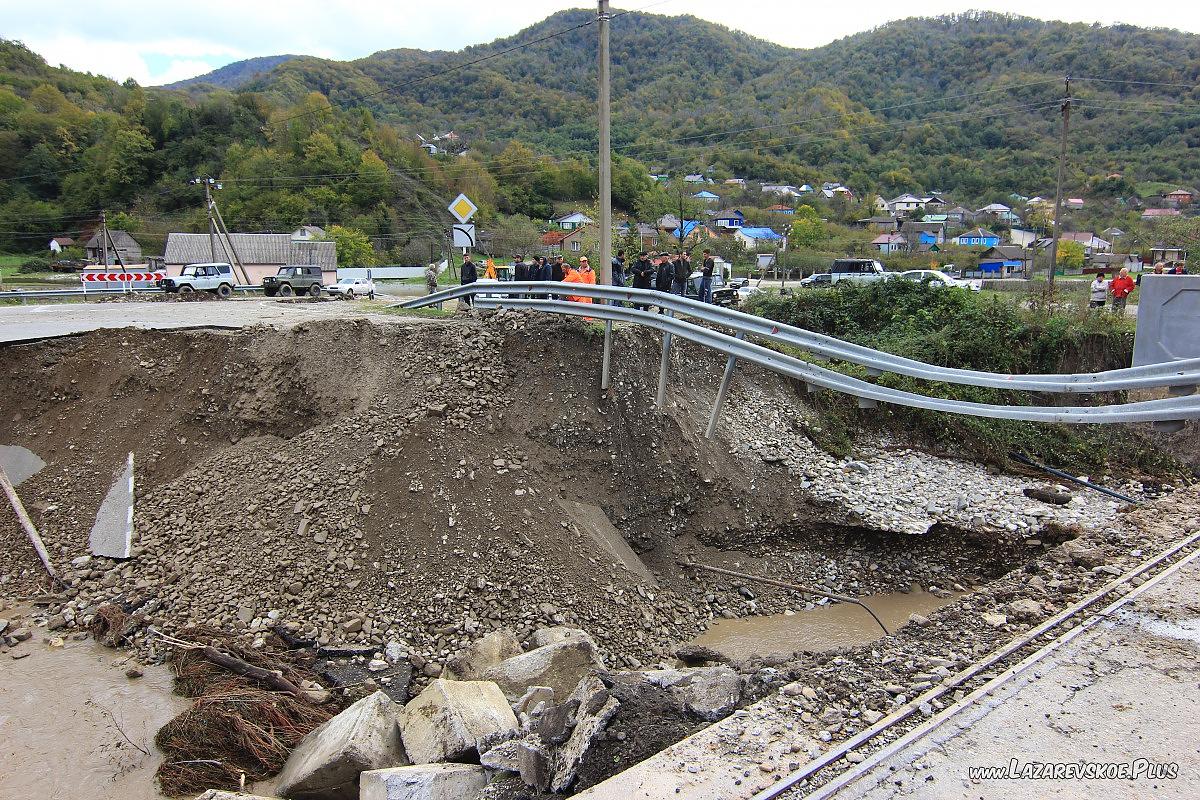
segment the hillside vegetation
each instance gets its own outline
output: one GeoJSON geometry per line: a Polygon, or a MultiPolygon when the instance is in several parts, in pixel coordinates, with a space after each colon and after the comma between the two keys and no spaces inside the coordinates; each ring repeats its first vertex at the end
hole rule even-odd
{"type": "MultiPolygon", "coordinates": [[[[234,91],[200,81],[182,91],[141,87],[53,67],[15,41],[0,47],[0,250],[40,250],[48,236],[87,233],[101,207],[155,253],[169,230],[203,230],[201,192],[186,181],[209,174],[225,182],[219,198],[231,229],[282,231],[303,223],[357,227],[396,257],[428,252],[446,220],[444,204],[462,190],[482,205],[480,220],[518,248],[537,241],[535,222],[571,206],[588,207],[595,197],[595,30],[584,10],[555,15],[517,35],[457,53],[391,50],[348,63],[305,57],[287,58],[248,82],[241,82],[272,60],[232,64],[210,79],[238,86],[234,91]],[[416,139],[455,130],[466,155],[427,155],[416,139]],[[425,81],[432,72],[489,55],[494,59],[425,81]],[[518,45],[578,26],[583,27],[528,47],[518,45]]],[[[630,13],[613,22],[614,200],[619,210],[645,221],[678,207],[672,195],[651,184],[647,172],[695,172],[785,182],[845,181],[861,195],[938,189],[981,204],[1015,192],[1051,193],[1062,77],[1069,72],[1077,81],[1068,190],[1100,197],[1136,196],[1139,187],[1187,182],[1200,170],[1194,87],[1200,68],[1200,37],[1171,31],[1049,23],[996,14],[905,20],[804,52],[778,46],[693,18],[630,13]]]]}

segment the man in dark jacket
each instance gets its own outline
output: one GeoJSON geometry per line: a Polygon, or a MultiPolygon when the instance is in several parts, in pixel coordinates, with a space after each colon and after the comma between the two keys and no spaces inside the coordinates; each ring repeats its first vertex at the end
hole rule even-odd
{"type": "MultiPolygon", "coordinates": [[[[461,269],[461,277],[460,282],[463,286],[477,282],[478,276],[477,268],[469,254],[464,257],[464,262],[461,269]]],[[[472,305],[472,297],[469,295],[462,298],[468,307],[472,305]]]]}
{"type": "MultiPolygon", "coordinates": [[[[633,288],[642,289],[651,289],[654,276],[654,265],[650,260],[646,252],[642,251],[633,266],[633,288]]],[[[645,304],[635,304],[635,308],[646,311],[647,307],[645,304]]]]}
{"type": "Polygon", "coordinates": [[[528,280],[529,272],[529,267],[525,262],[524,257],[520,255],[514,255],[514,280],[518,282],[523,282],[528,280]]]}
{"type": "Polygon", "coordinates": [[[712,258],[710,250],[706,249],[702,252],[704,257],[701,270],[701,281],[698,298],[701,302],[712,303],[712,283],[715,266],[715,260],[712,258]]]}
{"type": "Polygon", "coordinates": [[[564,261],[564,257],[560,255],[555,257],[551,273],[551,280],[558,282],[563,281],[565,274],[564,261]]]}
{"type": "Polygon", "coordinates": [[[674,268],[671,259],[668,255],[664,255],[659,258],[656,268],[655,288],[659,291],[668,293],[671,291],[674,274],[674,268]]]}
{"type": "Polygon", "coordinates": [[[685,252],[681,252],[676,258],[673,263],[673,279],[671,291],[680,296],[686,296],[686,285],[691,273],[691,266],[690,255],[685,252]]]}

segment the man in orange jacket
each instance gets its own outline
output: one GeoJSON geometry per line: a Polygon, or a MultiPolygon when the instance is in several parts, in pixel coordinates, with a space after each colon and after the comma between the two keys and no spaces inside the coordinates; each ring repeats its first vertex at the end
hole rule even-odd
{"type": "MultiPolygon", "coordinates": [[[[573,269],[568,266],[565,269],[564,282],[571,283],[578,283],[595,285],[596,281],[595,273],[592,269],[586,256],[580,258],[580,266],[578,270],[573,269]]],[[[593,303],[592,298],[580,296],[568,296],[569,301],[583,303],[593,303]]]]}

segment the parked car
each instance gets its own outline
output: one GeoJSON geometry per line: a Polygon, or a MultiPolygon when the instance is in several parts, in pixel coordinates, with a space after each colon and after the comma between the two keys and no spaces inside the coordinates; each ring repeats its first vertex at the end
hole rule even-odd
{"type": "Polygon", "coordinates": [[[810,288],[826,288],[832,285],[832,275],[829,273],[817,273],[802,279],[799,283],[801,287],[810,288]]]}
{"type": "Polygon", "coordinates": [[[207,291],[224,298],[232,297],[235,281],[231,264],[218,262],[190,264],[183,267],[179,276],[163,278],[155,284],[166,293],[191,294],[198,291],[207,291]]]}
{"type": "Polygon", "coordinates": [[[281,296],[289,297],[295,294],[308,294],[315,298],[320,296],[324,288],[322,271],[319,266],[307,265],[287,265],[280,267],[276,275],[264,278],[263,283],[264,294],[269,297],[281,296]]]}
{"type": "Polygon", "coordinates": [[[899,279],[917,282],[928,282],[932,285],[936,286],[965,288],[974,291],[980,291],[983,283],[979,280],[964,280],[952,277],[941,270],[931,270],[911,270],[903,272],[898,275],[899,279]]]}
{"type": "Polygon", "coordinates": [[[325,287],[325,291],[331,295],[350,300],[360,296],[366,296],[374,300],[376,287],[373,280],[364,278],[348,278],[340,279],[337,283],[325,287]]]}
{"type": "Polygon", "coordinates": [[[737,307],[752,295],[760,291],[759,287],[751,284],[748,278],[731,279],[731,280],[719,288],[714,288],[712,292],[712,302],[717,305],[725,307],[737,307]]]}
{"type": "Polygon", "coordinates": [[[832,285],[843,281],[858,282],[871,282],[890,279],[891,274],[886,272],[879,261],[871,259],[861,259],[848,258],[835,260],[830,271],[832,285]]]}

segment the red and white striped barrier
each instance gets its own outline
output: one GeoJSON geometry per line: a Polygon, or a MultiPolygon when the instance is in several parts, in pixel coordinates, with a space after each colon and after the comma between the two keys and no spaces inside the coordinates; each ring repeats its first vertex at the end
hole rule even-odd
{"type": "Polygon", "coordinates": [[[86,283],[91,282],[151,282],[161,280],[166,277],[166,272],[138,272],[134,273],[120,272],[86,272],[81,275],[81,280],[86,283]]]}

